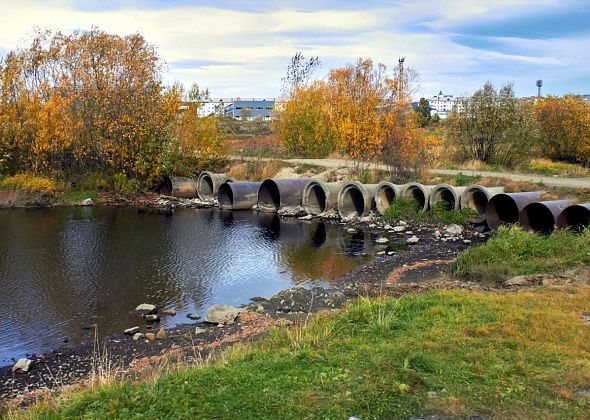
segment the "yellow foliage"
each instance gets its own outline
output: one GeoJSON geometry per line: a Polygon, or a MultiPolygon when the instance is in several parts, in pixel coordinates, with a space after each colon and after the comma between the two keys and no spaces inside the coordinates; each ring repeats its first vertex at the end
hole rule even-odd
{"type": "Polygon", "coordinates": [[[8,177],[0,180],[0,190],[20,191],[24,191],[36,193],[53,194],[58,191],[58,185],[52,180],[46,177],[37,175],[23,173],[8,177]]]}

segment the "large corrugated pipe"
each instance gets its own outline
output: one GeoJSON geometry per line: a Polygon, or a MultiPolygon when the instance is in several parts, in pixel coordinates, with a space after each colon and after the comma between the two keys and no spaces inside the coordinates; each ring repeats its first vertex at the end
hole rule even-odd
{"type": "Polygon", "coordinates": [[[309,214],[316,215],[329,211],[333,211],[337,210],[338,198],[338,194],[343,184],[344,183],[325,183],[319,180],[310,180],[303,190],[302,201],[303,210],[309,214]]]}
{"type": "Polygon", "coordinates": [[[390,207],[394,200],[400,197],[402,193],[403,186],[394,184],[390,182],[385,181],[378,184],[375,199],[375,203],[377,212],[382,216],[389,207],[390,207]]]}
{"type": "Polygon", "coordinates": [[[273,213],[287,207],[294,207],[302,205],[301,204],[304,187],[309,183],[310,179],[267,179],[262,183],[258,192],[258,196],[257,200],[260,211],[273,213]]]}
{"type": "Polygon", "coordinates": [[[226,182],[221,185],[218,192],[218,203],[220,208],[226,210],[251,210],[258,200],[258,192],[262,182],[232,181],[234,182],[226,182]]]}
{"type": "Polygon", "coordinates": [[[162,183],[159,188],[160,195],[161,194],[181,198],[194,198],[198,197],[195,179],[188,177],[165,177],[162,183]]]}
{"type": "Polygon", "coordinates": [[[217,195],[220,187],[223,183],[228,182],[234,181],[225,174],[218,174],[207,171],[203,171],[199,176],[197,183],[197,189],[200,199],[206,201],[210,201],[214,199],[217,195]]]}
{"type": "Polygon", "coordinates": [[[504,192],[504,187],[495,187],[489,188],[478,185],[471,185],[465,189],[461,195],[460,202],[460,208],[470,208],[476,211],[481,215],[485,214],[486,206],[491,198],[496,195],[504,192]]]}
{"type": "Polygon", "coordinates": [[[566,208],[571,205],[571,200],[554,200],[548,201],[534,202],[526,205],[520,213],[519,224],[526,230],[534,232],[538,232],[548,234],[552,232],[556,227],[557,219],[566,208]]]}
{"type": "Polygon", "coordinates": [[[558,228],[570,228],[576,230],[580,230],[584,228],[590,227],[590,203],[585,204],[578,204],[572,205],[564,209],[562,213],[559,216],[556,223],[558,228]]]}
{"type": "Polygon", "coordinates": [[[377,190],[378,184],[363,184],[357,181],[345,183],[338,193],[338,212],[341,218],[362,217],[369,215],[370,211],[375,208],[375,197],[377,190]]]}
{"type": "Polygon", "coordinates": [[[447,203],[449,210],[458,210],[460,206],[460,198],[463,193],[467,187],[454,187],[450,185],[446,184],[439,184],[434,187],[431,192],[429,199],[429,204],[432,209],[435,203],[441,201],[447,203]]]}
{"type": "Polygon", "coordinates": [[[485,215],[488,226],[493,229],[497,228],[501,224],[514,224],[519,222],[520,214],[526,205],[536,201],[540,201],[545,192],[543,191],[536,191],[534,192],[508,193],[503,193],[497,194],[490,199],[486,207],[485,215]]]}
{"type": "Polygon", "coordinates": [[[433,186],[420,184],[421,183],[410,183],[405,185],[402,191],[402,196],[408,198],[414,199],[418,204],[422,212],[428,210],[429,206],[429,202],[430,196],[433,186]]]}

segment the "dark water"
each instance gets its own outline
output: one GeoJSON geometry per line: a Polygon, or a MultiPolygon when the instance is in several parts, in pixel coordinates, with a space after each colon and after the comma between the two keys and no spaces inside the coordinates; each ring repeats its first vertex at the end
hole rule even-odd
{"type": "Polygon", "coordinates": [[[296,285],[327,285],[353,268],[375,251],[370,236],[360,233],[352,234],[337,226],[317,221],[304,222],[249,212],[223,212],[216,209],[178,211],[171,217],[150,213],[140,213],[135,209],[74,208],[68,209],[0,211],[0,366],[27,354],[49,351],[62,345],[66,339],[72,344],[88,339],[91,333],[81,327],[96,323],[101,336],[119,333],[139,322],[133,310],[139,303],[153,303],[161,307],[174,307],[179,313],[174,317],[164,317],[162,324],[168,326],[189,321],[186,316],[190,312],[202,314],[211,304],[224,303],[239,306],[255,296],[269,297],[281,290],[296,285]]]}

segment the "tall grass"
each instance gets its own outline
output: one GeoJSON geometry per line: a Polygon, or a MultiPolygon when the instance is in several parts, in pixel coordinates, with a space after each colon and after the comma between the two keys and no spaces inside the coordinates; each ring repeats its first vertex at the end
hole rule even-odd
{"type": "Polygon", "coordinates": [[[387,221],[396,221],[401,220],[410,221],[414,221],[418,223],[427,223],[448,224],[453,223],[463,225],[467,224],[477,214],[474,210],[470,209],[451,210],[449,203],[442,201],[435,202],[432,208],[427,211],[422,211],[417,201],[410,198],[402,197],[394,200],[389,208],[385,212],[383,219],[387,221]]]}
{"type": "Polygon", "coordinates": [[[273,178],[285,165],[281,160],[275,159],[267,160],[269,159],[263,159],[259,157],[255,160],[239,163],[232,166],[228,172],[230,177],[240,180],[257,181],[262,181],[269,178],[273,178]]]}

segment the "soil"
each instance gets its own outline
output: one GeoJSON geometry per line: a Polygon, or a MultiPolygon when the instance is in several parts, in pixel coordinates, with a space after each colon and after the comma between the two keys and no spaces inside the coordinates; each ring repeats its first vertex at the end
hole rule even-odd
{"type": "MultiPolygon", "coordinates": [[[[10,400],[17,404],[28,404],[43,394],[62,391],[64,386],[85,382],[100,375],[100,369],[106,366],[120,378],[138,379],[150,374],[160,366],[173,360],[176,364],[191,365],[202,363],[233,343],[250,341],[265,334],[274,326],[284,326],[305,321],[311,314],[337,310],[358,296],[394,296],[437,289],[467,288],[473,290],[485,290],[498,289],[495,285],[485,286],[473,282],[451,279],[446,274],[451,263],[458,253],[471,246],[485,241],[487,236],[472,228],[465,228],[461,236],[453,237],[445,236],[443,228],[433,225],[407,226],[406,232],[394,232],[379,221],[366,220],[342,224],[344,228],[362,230],[389,239],[389,244],[404,243],[410,231],[421,239],[418,243],[399,250],[392,248],[345,275],[331,288],[310,288],[296,287],[281,292],[271,298],[252,297],[250,304],[244,306],[235,323],[228,325],[209,324],[198,322],[180,325],[166,331],[167,339],[151,341],[144,339],[134,341],[132,336],[120,334],[77,345],[66,345],[49,353],[30,357],[32,361],[30,372],[22,374],[13,373],[11,366],[0,368],[0,399],[10,400]]],[[[176,206],[202,206],[199,202],[158,197],[156,194],[133,198],[116,194],[105,194],[100,196],[99,205],[121,205],[151,208],[155,211],[169,211],[176,206]]],[[[543,283],[544,279],[535,277],[525,286],[533,286],[543,283]]],[[[157,332],[157,323],[148,330],[147,322],[141,332],[157,332]]],[[[566,278],[580,278],[579,274],[573,274],[566,278]]],[[[585,277],[590,283],[590,270],[585,277]]],[[[556,281],[566,281],[560,277],[556,281]]]]}

